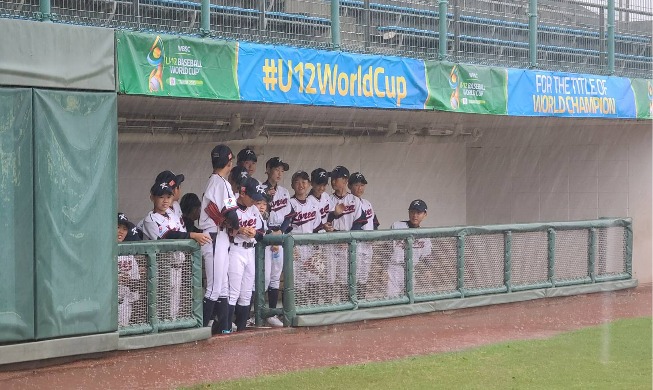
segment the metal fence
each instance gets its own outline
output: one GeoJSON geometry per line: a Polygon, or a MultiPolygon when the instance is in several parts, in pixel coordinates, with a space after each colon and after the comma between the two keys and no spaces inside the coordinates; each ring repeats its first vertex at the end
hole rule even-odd
{"type": "Polygon", "coordinates": [[[647,0],[616,0],[616,5],[608,9],[608,1],[584,0],[451,0],[439,2],[427,0],[196,0],[0,0],[0,17],[21,18],[169,33],[199,35],[276,44],[283,44],[316,48],[332,48],[355,52],[405,56],[423,59],[445,59],[458,62],[511,67],[521,67],[650,78],[653,60],[651,51],[652,39],[653,4],[647,0]]]}
{"type": "Polygon", "coordinates": [[[257,249],[257,292],[260,305],[256,308],[258,324],[271,315],[284,315],[286,325],[297,325],[296,316],[302,315],[425,302],[566,286],[591,284],[632,278],[632,221],[628,219],[602,219],[587,221],[471,227],[437,228],[274,236],[266,236],[257,249]],[[284,286],[283,309],[270,309],[264,305],[264,270],[263,247],[272,244],[284,247],[284,286]]]}
{"type": "Polygon", "coordinates": [[[120,336],[148,333],[156,333],[160,331],[198,327],[202,327],[202,276],[201,253],[199,247],[193,240],[160,240],[123,243],[119,244],[117,260],[118,272],[118,296],[119,324],[118,328],[120,336]]]}

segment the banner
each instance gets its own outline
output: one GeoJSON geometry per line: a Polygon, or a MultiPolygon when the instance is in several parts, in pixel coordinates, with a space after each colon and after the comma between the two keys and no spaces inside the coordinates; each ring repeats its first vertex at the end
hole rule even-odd
{"type": "Polygon", "coordinates": [[[653,118],[653,80],[637,79],[631,79],[631,86],[635,97],[637,116],[638,119],[649,119],[653,118]]]}
{"type": "Polygon", "coordinates": [[[431,61],[425,61],[427,87],[429,94],[425,107],[429,109],[468,113],[492,114],[505,115],[507,111],[507,74],[506,69],[494,68],[470,65],[454,64],[431,61]]]}
{"type": "Polygon", "coordinates": [[[244,43],[240,43],[238,51],[238,80],[241,100],[246,101],[351,107],[423,109],[427,94],[423,61],[389,56],[375,56],[338,52],[244,43]]]}
{"type": "Polygon", "coordinates": [[[518,116],[592,117],[617,118],[636,118],[636,113],[635,97],[631,85],[630,79],[626,78],[556,72],[548,72],[508,69],[508,114],[518,116]]]}
{"type": "Polygon", "coordinates": [[[145,34],[123,31],[116,31],[117,57],[119,80],[119,92],[126,94],[230,100],[239,100],[239,95],[236,76],[236,63],[237,43],[187,37],[145,34]]]}

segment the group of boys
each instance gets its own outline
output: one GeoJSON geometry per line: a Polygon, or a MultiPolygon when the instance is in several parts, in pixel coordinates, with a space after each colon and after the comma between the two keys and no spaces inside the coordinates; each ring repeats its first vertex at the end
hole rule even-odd
{"type": "MultiPolygon", "coordinates": [[[[378,229],[379,222],[370,202],[362,198],[368,180],[359,172],[351,174],[344,166],[337,166],[331,172],[318,167],[309,174],[301,170],[294,173],[291,178],[292,196],[280,183],[290,166],[277,156],[266,161],[267,180],[262,184],[253,177],[257,163],[256,153],[249,147],[238,152],[236,164],[231,149],[222,143],[211,150],[212,172],[202,197],[198,225],[200,232],[187,233],[183,222],[174,205],[179,196],[178,189],[183,177],[166,171],[158,175],[150,191],[154,209],[143,219],[143,233],[147,239],[176,238],[192,238],[201,245],[206,277],[206,290],[203,302],[203,326],[212,326],[212,333],[231,333],[234,324],[237,331],[245,329],[249,315],[254,286],[255,266],[254,246],[266,234],[289,234],[378,229]],[[329,179],[333,190],[332,196],[325,193],[329,179]]],[[[314,296],[319,285],[326,283],[330,292],[347,291],[347,266],[346,245],[333,245],[327,250],[306,246],[295,248],[294,265],[296,288],[314,296]],[[326,260],[326,280],[320,280],[325,276],[315,270],[316,251],[321,251],[326,260]]],[[[283,267],[283,249],[278,246],[267,246],[265,256],[265,283],[270,308],[277,308],[280,280],[283,267]]],[[[359,296],[364,297],[372,255],[371,243],[362,243],[358,245],[357,279],[359,296]]],[[[395,223],[392,228],[418,227],[426,214],[426,204],[420,200],[414,200],[409,207],[409,220],[395,223]]],[[[388,292],[395,291],[393,285],[400,282],[403,269],[392,269],[392,263],[389,267],[388,292]]],[[[275,316],[266,319],[271,326],[283,326],[282,322],[275,316]]]]}

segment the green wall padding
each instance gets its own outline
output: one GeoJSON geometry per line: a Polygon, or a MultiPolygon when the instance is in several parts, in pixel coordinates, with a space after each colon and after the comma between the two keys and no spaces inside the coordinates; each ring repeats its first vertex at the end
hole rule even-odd
{"type": "Polygon", "coordinates": [[[32,139],[32,89],[0,88],[0,203],[0,236],[2,240],[0,247],[0,343],[34,339],[34,294],[33,271],[33,244],[32,139]]]}
{"type": "Polygon", "coordinates": [[[116,225],[117,97],[115,93],[70,92],[35,89],[33,94],[34,114],[34,217],[36,317],[36,339],[117,331],[117,268],[114,262],[116,251],[116,225]]]}

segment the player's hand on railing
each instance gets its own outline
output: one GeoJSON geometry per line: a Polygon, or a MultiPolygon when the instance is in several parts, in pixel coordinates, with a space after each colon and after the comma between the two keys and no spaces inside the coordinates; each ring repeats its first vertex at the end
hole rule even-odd
{"type": "Polygon", "coordinates": [[[202,233],[191,232],[190,234],[190,238],[196,241],[198,244],[203,245],[213,242],[208,234],[202,233]]]}
{"type": "Polygon", "coordinates": [[[327,222],[323,224],[323,227],[326,232],[333,232],[334,230],[333,226],[331,222],[327,222]]]}

